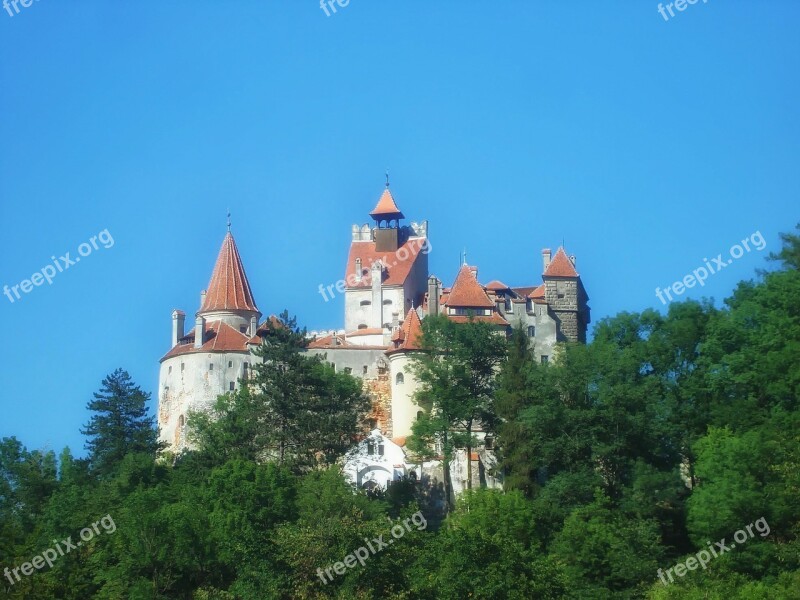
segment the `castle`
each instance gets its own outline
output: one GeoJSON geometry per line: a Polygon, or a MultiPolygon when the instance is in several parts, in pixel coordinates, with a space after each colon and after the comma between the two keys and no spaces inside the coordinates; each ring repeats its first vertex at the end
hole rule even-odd
{"type": "MultiPolygon", "coordinates": [[[[413,354],[419,351],[418,338],[424,317],[442,314],[456,322],[466,322],[471,318],[492,324],[500,333],[510,333],[512,327],[523,326],[536,359],[545,364],[552,356],[559,341],[585,342],[590,315],[588,297],[576,268],[576,259],[560,247],[554,254],[548,249],[542,250],[542,282],[514,289],[496,279],[481,285],[476,267],[463,264],[450,288],[428,272],[428,255],[431,249],[427,221],[402,225],[404,218],[387,184],[375,207],[369,214],[375,224],[354,225],[343,283],[345,302],[344,329],[328,332],[314,333],[306,352],[323,355],[334,368],[361,378],[373,405],[364,425],[371,432],[351,455],[352,478],[359,486],[368,483],[382,485],[414,469],[399,459],[414,420],[422,409],[414,401],[417,384],[409,368],[413,354]]],[[[158,422],[161,440],[174,452],[187,446],[186,430],[188,410],[208,410],[219,395],[236,390],[256,359],[252,351],[260,345],[266,322],[257,306],[230,227],[224,239],[206,291],[202,292],[193,328],[186,330],[184,311],[172,311],[172,347],[160,361],[158,422]]],[[[467,468],[477,469],[482,481],[492,461],[490,439],[473,456],[454,463],[453,483],[457,490],[467,468]]]]}

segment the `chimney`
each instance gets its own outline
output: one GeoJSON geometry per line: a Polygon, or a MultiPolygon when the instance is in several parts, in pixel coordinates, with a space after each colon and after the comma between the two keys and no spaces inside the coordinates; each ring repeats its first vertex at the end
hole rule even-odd
{"type": "Polygon", "coordinates": [[[257,331],[258,327],[258,322],[257,318],[254,314],[250,319],[250,323],[249,334],[251,337],[255,335],[257,331]]]}
{"type": "Polygon", "coordinates": [[[200,310],[202,310],[203,306],[204,305],[207,291],[206,290],[202,290],[200,294],[200,310]]]}
{"type": "Polygon", "coordinates": [[[356,258],[355,263],[355,282],[360,283],[362,279],[362,275],[363,271],[362,262],[361,258],[356,258]]]}
{"type": "Polygon", "coordinates": [[[440,294],[439,281],[435,276],[431,275],[428,279],[428,316],[435,316],[439,314],[440,294]]]}
{"type": "Polygon", "coordinates": [[[372,294],[371,298],[372,318],[369,326],[373,328],[383,328],[383,308],[382,283],[383,267],[380,260],[376,260],[372,265],[371,274],[372,294]]]}
{"type": "Polygon", "coordinates": [[[176,346],[179,340],[184,336],[185,330],[185,312],[175,309],[172,314],[172,347],[176,346]]]}
{"type": "Polygon", "coordinates": [[[543,271],[546,271],[551,261],[551,250],[548,248],[546,248],[542,250],[543,263],[543,271]]]}
{"type": "Polygon", "coordinates": [[[195,337],[194,348],[201,348],[204,342],[205,318],[199,315],[196,319],[195,333],[195,337]]]}

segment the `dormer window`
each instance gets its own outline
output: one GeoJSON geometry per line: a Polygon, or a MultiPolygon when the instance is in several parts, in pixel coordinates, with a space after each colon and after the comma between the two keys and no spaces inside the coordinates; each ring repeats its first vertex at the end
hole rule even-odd
{"type": "Polygon", "coordinates": [[[382,439],[370,439],[367,443],[367,454],[373,456],[375,455],[382,456],[384,455],[384,445],[382,439]]]}

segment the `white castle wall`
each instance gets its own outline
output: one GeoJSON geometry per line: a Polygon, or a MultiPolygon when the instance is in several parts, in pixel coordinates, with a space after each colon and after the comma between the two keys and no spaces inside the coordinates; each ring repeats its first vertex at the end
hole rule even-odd
{"type": "Polygon", "coordinates": [[[202,352],[176,356],[163,361],[160,368],[159,381],[159,412],[158,417],[159,439],[169,445],[172,450],[180,450],[186,446],[186,425],[189,410],[209,410],[219,395],[229,392],[231,382],[237,387],[245,369],[244,364],[252,365],[254,357],[248,352],[234,353],[210,353],[202,352]]]}
{"type": "Polygon", "coordinates": [[[419,387],[418,381],[413,375],[410,368],[411,360],[409,354],[398,352],[390,355],[390,369],[392,416],[392,434],[394,438],[407,436],[412,433],[411,426],[417,417],[417,413],[423,409],[414,401],[414,396],[419,387]],[[398,374],[402,374],[402,382],[398,382],[398,374]]]}

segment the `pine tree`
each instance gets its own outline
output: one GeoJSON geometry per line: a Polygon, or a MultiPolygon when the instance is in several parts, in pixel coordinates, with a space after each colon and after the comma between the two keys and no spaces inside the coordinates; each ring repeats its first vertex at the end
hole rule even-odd
{"type": "Polygon", "coordinates": [[[270,321],[261,347],[254,352],[262,360],[254,365],[253,374],[236,393],[219,397],[212,413],[190,412],[191,435],[201,451],[213,463],[234,457],[249,460],[269,460],[298,472],[332,464],[352,446],[359,433],[363,418],[369,407],[369,401],[363,392],[361,381],[346,373],[338,373],[319,356],[310,356],[304,352],[307,342],[305,331],[298,328],[295,319],[285,311],[278,318],[270,321]]]}
{"type": "Polygon", "coordinates": [[[89,460],[94,473],[102,477],[112,474],[125,456],[130,453],[143,453],[155,456],[160,447],[158,443],[154,417],[148,415],[146,403],[151,396],[134,383],[128,373],[121,369],[117,369],[103,380],[101,390],[93,394],[95,398],[86,405],[94,414],[81,433],[89,438],[85,446],[89,453],[89,460]]]}
{"type": "MultiPolygon", "coordinates": [[[[422,351],[413,357],[413,369],[420,383],[416,398],[421,406],[429,407],[429,411],[412,426],[409,448],[414,450],[438,440],[442,444],[445,493],[450,505],[452,489],[449,479],[449,466],[455,449],[464,449],[469,460],[476,443],[475,432],[478,426],[491,431],[496,423],[494,400],[496,371],[505,355],[506,338],[489,324],[472,320],[460,325],[443,316],[426,318],[422,325],[422,351]]],[[[467,489],[472,489],[472,468],[467,468],[467,489]]]]}

